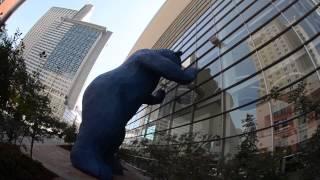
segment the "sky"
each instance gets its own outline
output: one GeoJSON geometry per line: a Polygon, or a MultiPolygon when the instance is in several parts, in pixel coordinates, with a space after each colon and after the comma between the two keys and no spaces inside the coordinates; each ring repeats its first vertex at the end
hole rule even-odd
{"type": "Polygon", "coordinates": [[[47,1],[39,0],[27,0],[10,18],[7,22],[8,33],[12,35],[17,29],[25,35],[47,10],[54,6],[78,10],[85,4],[93,4],[94,8],[90,16],[88,22],[107,27],[108,30],[113,32],[105,47],[102,51],[91,71],[86,81],[81,93],[77,104],[81,107],[82,92],[86,87],[94,78],[103,73],[112,70],[121,64],[125,59],[133,46],[145,28],[159,9],[166,0],[45,0],[47,1]]]}

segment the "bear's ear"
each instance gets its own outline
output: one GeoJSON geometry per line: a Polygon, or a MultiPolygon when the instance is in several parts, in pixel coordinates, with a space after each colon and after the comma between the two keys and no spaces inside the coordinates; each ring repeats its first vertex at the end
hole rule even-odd
{"type": "Polygon", "coordinates": [[[181,57],[182,54],[184,54],[180,51],[178,51],[174,53],[177,57],[181,57]]]}

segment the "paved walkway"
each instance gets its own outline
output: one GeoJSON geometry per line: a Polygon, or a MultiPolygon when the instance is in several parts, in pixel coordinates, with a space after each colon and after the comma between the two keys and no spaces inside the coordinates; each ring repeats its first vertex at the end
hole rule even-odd
{"type": "MultiPolygon", "coordinates": [[[[41,162],[45,167],[53,172],[59,176],[60,177],[55,180],[96,180],[96,178],[91,177],[72,167],[71,163],[69,159],[69,151],[54,145],[40,145],[40,144],[34,146],[33,154],[33,158],[41,162]]],[[[128,170],[129,171],[124,171],[125,175],[123,176],[118,176],[114,177],[114,180],[146,180],[150,179],[143,176],[136,171],[131,167],[129,166],[125,166],[128,170]]]]}

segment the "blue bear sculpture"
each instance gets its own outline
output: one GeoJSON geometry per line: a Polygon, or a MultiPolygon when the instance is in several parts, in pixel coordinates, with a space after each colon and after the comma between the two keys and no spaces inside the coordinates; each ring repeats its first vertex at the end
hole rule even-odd
{"type": "Polygon", "coordinates": [[[131,55],[122,65],[115,69],[99,76],[86,88],[83,98],[83,102],[82,121],[76,141],[72,149],[70,158],[73,166],[81,170],[100,179],[111,180],[113,174],[116,174],[119,163],[114,156],[125,137],[125,127],[128,121],[131,119],[142,104],[147,104],[151,105],[161,103],[165,96],[164,90],[159,90],[152,95],[161,77],[174,81],[181,84],[187,84],[191,82],[196,78],[197,70],[193,68],[182,70],[181,65],[181,52],[176,52],[166,49],[153,50],[151,49],[142,49],[131,55]]]}

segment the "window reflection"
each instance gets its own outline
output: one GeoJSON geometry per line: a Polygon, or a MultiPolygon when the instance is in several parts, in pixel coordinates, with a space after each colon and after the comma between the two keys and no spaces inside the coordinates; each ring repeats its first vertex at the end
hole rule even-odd
{"type": "MultiPolygon", "coordinates": [[[[314,113],[310,113],[306,116],[303,116],[287,122],[286,121],[300,114],[299,112],[295,111],[294,105],[289,101],[289,97],[288,92],[296,88],[299,85],[294,85],[296,86],[291,87],[283,92],[281,96],[276,100],[271,102],[271,107],[273,118],[273,122],[276,126],[274,129],[274,144],[275,148],[280,148],[287,147],[294,151],[297,150],[298,143],[304,141],[308,138],[310,138],[315,131],[319,123],[319,118],[318,120],[314,113]]],[[[315,94],[319,93],[320,84],[316,72],[304,80],[305,84],[305,93],[306,97],[313,101],[317,101],[317,98],[313,98],[315,94]]]]}
{"type": "MultiPolygon", "coordinates": [[[[273,87],[284,87],[304,77],[320,65],[320,37],[316,37],[320,31],[320,17],[319,8],[315,10],[300,22],[292,27],[292,23],[297,21],[316,5],[318,1],[308,0],[295,1],[291,0],[263,1],[243,0],[231,1],[215,1],[213,6],[219,6],[214,12],[210,12],[213,8],[209,9],[178,41],[183,43],[183,69],[192,64],[203,70],[198,73],[197,78],[194,82],[188,85],[178,85],[172,82],[165,88],[171,90],[158,110],[159,105],[152,106],[137,114],[133,119],[142,118],[128,126],[127,129],[137,127],[149,122],[149,124],[128,132],[128,136],[131,136],[148,132],[167,130],[147,137],[155,143],[164,144],[169,142],[162,137],[168,134],[179,136],[190,131],[204,135],[209,135],[217,138],[238,135],[244,132],[243,124],[241,120],[246,118],[248,114],[253,116],[255,123],[255,129],[262,129],[274,125],[276,127],[257,132],[258,141],[256,145],[260,150],[265,151],[289,146],[293,149],[301,142],[310,137],[319,123],[316,115],[311,113],[307,118],[298,118],[290,122],[285,121],[295,116],[294,107],[288,100],[288,96],[282,96],[277,100],[263,101],[258,99],[267,95],[273,87]],[[293,2],[295,3],[281,14],[278,12],[293,2]],[[254,3],[240,15],[239,12],[245,9],[250,3],[254,3]],[[229,13],[225,13],[239,3],[235,9],[229,13]],[[266,24],[276,13],[280,14],[275,18],[266,24]],[[311,42],[302,47],[302,45],[312,38],[311,42]],[[206,22],[210,22],[206,26],[202,27],[206,22]],[[202,21],[205,15],[209,16],[202,21]],[[197,28],[200,32],[195,34],[197,28]],[[214,16],[222,9],[221,13],[214,16]],[[230,22],[233,17],[237,18],[230,22]],[[194,122],[192,126],[188,124],[194,122]]],[[[208,143],[204,146],[210,153],[217,154],[223,149],[225,155],[233,155],[238,151],[242,138],[238,136],[221,141],[208,143]]],[[[305,80],[307,96],[315,100],[320,92],[320,73],[316,72],[305,80]]],[[[288,94],[295,86],[282,90],[282,94],[288,94]]]]}
{"type": "MultiPolygon", "coordinates": [[[[240,81],[257,72],[260,68],[258,63],[254,61],[256,56],[251,56],[247,58],[234,66],[231,67],[231,68],[224,72],[224,83],[225,87],[228,87],[240,81]]],[[[224,62],[221,63],[224,64],[224,62]]]]}
{"type": "Polygon", "coordinates": [[[268,7],[261,12],[260,12],[258,16],[254,17],[253,19],[248,22],[248,27],[251,32],[255,31],[256,29],[272,18],[277,12],[275,8],[273,7],[275,6],[268,6],[268,7]]]}
{"type": "MultiPolygon", "coordinates": [[[[229,109],[235,108],[253,101],[267,94],[266,93],[264,82],[261,74],[258,75],[226,91],[231,96],[226,96],[226,110],[231,110],[229,109]]],[[[245,108],[249,108],[255,107],[255,103],[251,104],[245,108]]]]}
{"type": "Polygon", "coordinates": [[[271,68],[267,70],[265,74],[266,76],[266,81],[271,90],[274,87],[283,87],[293,82],[302,77],[314,69],[314,67],[311,60],[308,55],[304,49],[301,49],[301,50],[295,53],[280,63],[271,68]]]}
{"type": "Polygon", "coordinates": [[[320,32],[320,13],[319,13],[316,11],[315,11],[312,13],[303,20],[300,22],[295,26],[294,25],[294,30],[296,31],[298,35],[303,41],[307,41],[308,40],[315,35],[320,32]]]}
{"type": "MultiPolygon", "coordinates": [[[[219,50],[218,48],[214,48],[214,49],[210,51],[202,57],[201,57],[202,53],[203,49],[202,49],[197,52],[197,56],[199,55],[201,58],[198,61],[198,68],[200,69],[204,67],[204,66],[208,66],[206,65],[214,60],[216,61],[217,58],[219,54],[219,50]]],[[[206,49],[210,49],[205,47],[209,46],[207,47],[212,47],[211,43],[209,42],[208,41],[204,47],[206,49]]],[[[216,71],[214,72],[218,72],[220,71],[216,71]]]]}
{"type": "MultiPolygon", "coordinates": [[[[255,129],[258,130],[267,127],[271,126],[271,121],[269,104],[266,102],[258,102],[251,105],[232,111],[226,115],[226,136],[231,136],[239,134],[244,133],[244,123],[242,120],[247,119],[248,115],[252,115],[255,125],[255,129]]],[[[264,151],[273,149],[272,138],[272,133],[271,129],[261,131],[257,132],[257,140],[256,144],[259,149],[264,151]]],[[[241,139],[239,136],[238,138],[234,138],[226,141],[226,149],[225,154],[229,154],[232,155],[238,151],[237,146],[241,144],[241,139]]]]}
{"type": "MultiPolygon", "coordinates": [[[[313,8],[315,4],[315,1],[309,0],[300,0],[297,2],[288,9],[282,13],[284,14],[284,15],[288,20],[291,23],[295,21],[300,18],[313,8]]],[[[288,1],[281,1],[275,4],[279,6],[286,6],[290,4],[292,2],[288,1]]]]}
{"type": "MultiPolygon", "coordinates": [[[[199,122],[193,124],[193,133],[194,133],[200,136],[199,137],[203,136],[207,136],[207,138],[212,139],[216,139],[222,137],[223,133],[223,125],[222,116],[220,116],[218,117],[212,118],[208,120],[199,122]]],[[[220,141],[211,141],[213,142],[209,142],[203,145],[207,150],[209,152],[213,154],[217,154],[221,152],[222,144],[220,141]]],[[[199,138],[199,140],[197,141],[203,140],[199,138]]],[[[203,112],[205,113],[205,109],[203,112]]]]}
{"type": "Polygon", "coordinates": [[[270,1],[264,0],[263,1],[259,0],[257,1],[248,9],[243,13],[242,14],[244,19],[246,20],[253,16],[255,14],[259,11],[266,5],[269,3],[270,3],[270,1]]]}
{"type": "MultiPolygon", "coordinates": [[[[178,137],[180,136],[190,132],[190,125],[186,125],[188,126],[178,127],[180,128],[175,128],[171,130],[171,134],[169,135],[178,137]]],[[[172,144],[175,142],[170,142],[170,144],[172,144]]]]}
{"type": "Polygon", "coordinates": [[[317,38],[310,43],[306,46],[309,53],[309,54],[314,61],[317,66],[319,67],[320,65],[320,38],[318,35],[318,38],[317,38]]]}

